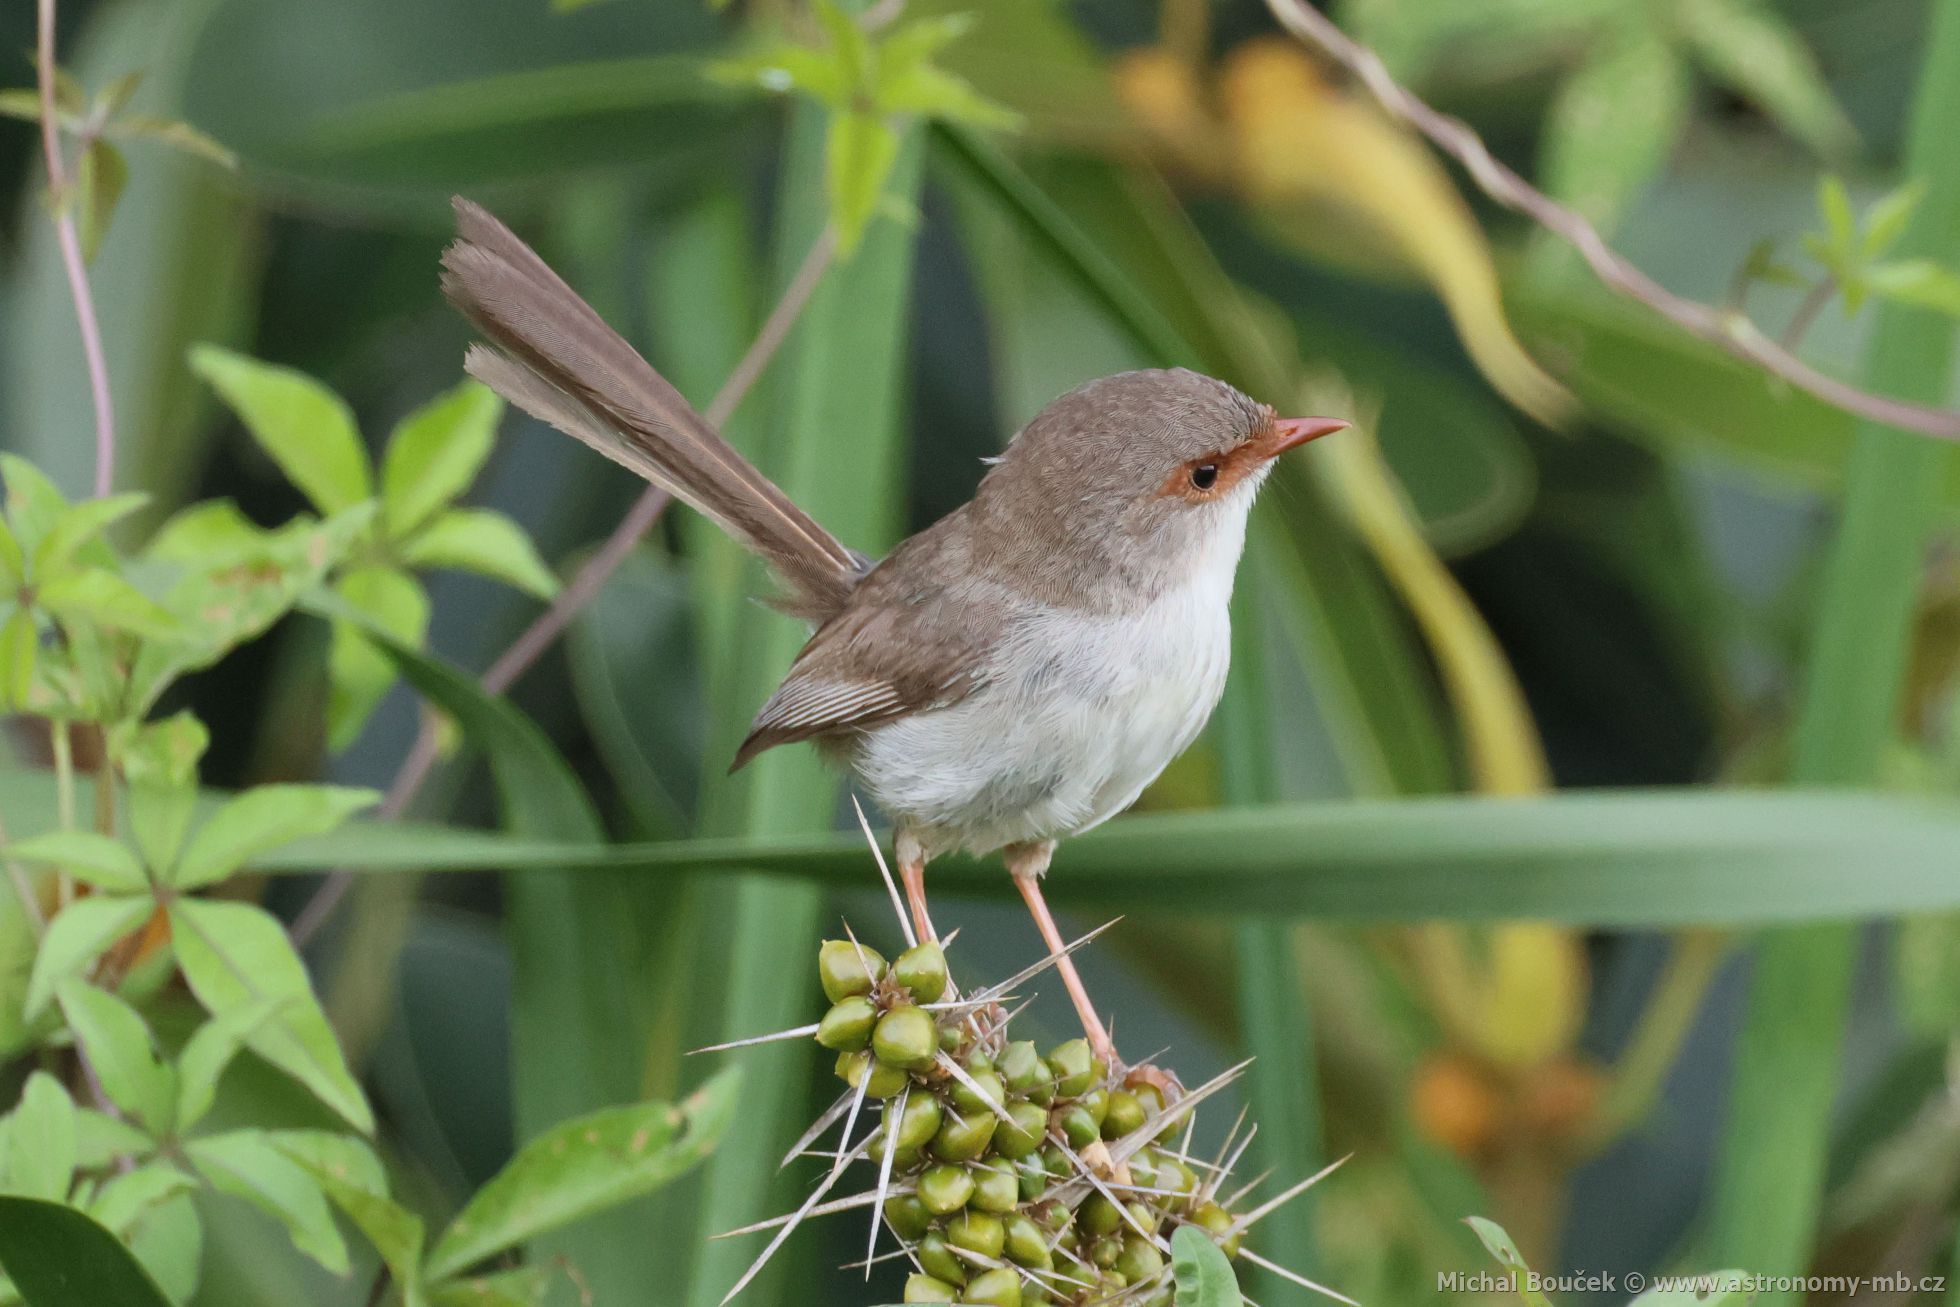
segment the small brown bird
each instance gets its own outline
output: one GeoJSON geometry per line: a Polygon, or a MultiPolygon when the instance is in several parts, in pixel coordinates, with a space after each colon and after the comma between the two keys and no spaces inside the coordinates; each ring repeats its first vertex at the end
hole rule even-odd
{"type": "MultiPolygon", "coordinates": [[[[1282,418],[1225,383],[1185,370],[1127,372],[1090,382],[1052,402],[1011,441],[965,504],[875,562],[839,543],[711,429],[677,392],[530,249],[484,209],[458,198],[459,239],[444,253],[444,293],[495,344],[470,348],[466,369],[513,403],[689,503],[770,564],[787,590],[781,605],[816,627],[779,688],[761,708],[732,765],[778,745],[808,739],[849,769],[896,825],[895,850],[918,934],[936,939],[923,894],[924,866],[942,852],[1001,853],[1051,950],[1064,945],[1039,889],[1057,842],[1123,811],[1202,730],[1222,691],[1230,658],[1229,602],[1250,506],[1275,456],[1348,424],[1332,418],[1282,418]]],[[[1072,965],[1063,959],[1063,979],[1099,1055],[1114,1054],[1072,965]]]]}

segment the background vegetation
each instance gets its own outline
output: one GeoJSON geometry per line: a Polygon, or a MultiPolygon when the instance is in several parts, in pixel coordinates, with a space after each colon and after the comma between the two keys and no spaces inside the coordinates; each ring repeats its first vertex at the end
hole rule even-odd
{"type": "MultiPolygon", "coordinates": [[[[760,580],[698,521],[662,518],[530,669],[500,655],[634,504],[640,486],[457,381],[466,331],[434,293],[452,191],[493,206],[718,419],[795,497],[851,545],[875,552],[961,502],[1007,432],[1079,380],[1130,365],[1199,366],[1287,410],[1356,413],[1363,426],[1298,458],[1266,495],[1240,581],[1234,679],[1212,731],[1125,819],[1062,850],[1049,889],[1081,926],[1124,913],[1084,966],[1126,1052],[1160,1048],[1192,1085],[1249,1053],[1255,1160],[1285,1181],[1351,1159],[1266,1228],[1268,1252],[1367,1304],[1475,1300],[1436,1276],[1492,1265],[1463,1217],[1497,1220],[1539,1270],[1955,1275],[1960,1184],[1960,838],[1954,463],[1946,442],[1855,418],[1602,288],[1567,244],[1493,203],[1251,0],[919,0],[824,24],[782,0],[712,9],[683,0],[67,0],[58,13],[71,167],[89,160],[60,204],[86,247],[115,408],[115,488],[149,498],[61,517],[96,481],[95,418],[39,151],[32,65],[4,93],[0,420],[12,537],[73,539],[6,572],[21,616],[0,637],[12,718],[0,803],[14,855],[0,907],[0,1103],[14,1104],[0,1190],[62,1198],[72,1173],[176,1302],[361,1304],[426,1276],[433,1299],[716,1305],[759,1249],[706,1236],[794,1208],[810,1177],[776,1162],[832,1093],[826,1064],[802,1042],[690,1060],[684,1050],[817,1019],[808,962],[843,915],[890,955],[897,937],[836,781],[798,750],[725,778],[725,758],[800,638],[796,625],[746,601],[760,580]],[[208,607],[169,576],[216,577],[243,558],[271,567],[276,597],[116,705],[36,697],[100,638],[179,650],[208,607]],[[592,1165],[593,1190],[508,1171],[559,1206],[518,1215],[484,1187],[525,1143],[573,1119],[671,1131],[647,1166],[592,1165]],[[183,836],[199,757],[210,790],[302,781],[239,849],[183,836]],[[18,843],[89,822],[98,766],[131,844],[18,843]],[[783,303],[801,311],[752,388],[720,388],[783,303]],[[97,1184],[145,1167],[179,1174],[109,1210],[97,1184]],[[144,1052],[93,1086],[70,1044],[144,1052]],[[72,914],[75,955],[53,964],[38,919],[72,914]],[[521,1242],[532,1272],[461,1287],[521,1242]],[[81,1121],[68,1157],[28,1146],[81,1121]]],[[[1951,0],[1345,0],[1331,13],[1410,88],[1474,126],[1498,157],[1580,212],[1668,291],[1750,313],[1819,370],[1896,399],[1954,408],[1960,252],[1960,5],[1951,0]]],[[[999,868],[948,862],[931,880],[962,976],[1001,978],[1040,953],[999,868]]],[[[841,1218],[800,1230],[746,1301],[864,1303],[895,1299],[898,1280],[838,1272],[864,1233],[841,1218]]],[[[0,1262],[71,1237],[0,1211],[0,1262]]],[[[0,47],[34,46],[34,6],[0,11],[0,47]]],[[[1068,1008],[1048,993],[1017,1024],[1068,1036],[1068,1008]]],[[[1304,1294],[1259,1272],[1246,1289],[1268,1307],[1304,1294]]],[[[1954,1289],[1858,1300],[1960,1303],[1954,1289]]]]}

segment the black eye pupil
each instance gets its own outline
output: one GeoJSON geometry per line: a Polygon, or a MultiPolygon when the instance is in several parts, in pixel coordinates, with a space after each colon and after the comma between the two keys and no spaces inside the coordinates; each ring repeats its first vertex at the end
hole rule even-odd
{"type": "Polygon", "coordinates": [[[1216,464],[1206,463],[1195,467],[1190,474],[1190,480],[1193,486],[1200,490],[1208,490],[1214,486],[1219,472],[1216,464]]]}

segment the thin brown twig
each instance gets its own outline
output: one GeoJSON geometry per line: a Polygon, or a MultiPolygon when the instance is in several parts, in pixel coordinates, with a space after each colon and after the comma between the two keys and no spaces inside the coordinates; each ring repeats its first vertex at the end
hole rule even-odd
{"type": "Polygon", "coordinates": [[[105,497],[112,489],[115,454],[114,414],[104,351],[81,245],[73,215],[67,170],[61,147],[56,92],[55,31],[55,0],[39,0],[37,57],[43,151],[53,207],[57,239],[80,329],[94,411],[96,455],[94,496],[105,497]]]}
{"type": "MultiPolygon", "coordinates": [[[[672,498],[662,489],[649,485],[608,537],[550,604],[488,667],[479,681],[487,694],[502,695],[540,659],[659,519],[672,498]]],[[[836,233],[827,226],[817,237],[756,336],[703,413],[709,427],[718,430],[730,420],[781,347],[836,256],[836,233]]],[[[425,714],[415,740],[376,812],[384,820],[402,817],[440,757],[434,718],[425,714]]],[[[305,945],[329,919],[351,887],[354,873],[345,868],[333,871],[295,919],[291,933],[295,944],[305,945]]]]}
{"type": "Polygon", "coordinates": [[[1909,431],[1946,440],[1960,440],[1960,412],[1870,393],[1815,369],[1778,344],[1745,315],[1692,300],[1669,291],[1615,251],[1584,217],[1538,190],[1497,159],[1468,124],[1440,112],[1399,84],[1376,53],[1342,32],[1335,23],[1304,0],[1267,0],[1267,6],[1281,26],[1352,73],[1387,113],[1414,128],[1462,166],[1491,200],[1526,216],[1573,246],[1608,289],[1643,303],[1684,330],[1848,413],[1909,431]]]}

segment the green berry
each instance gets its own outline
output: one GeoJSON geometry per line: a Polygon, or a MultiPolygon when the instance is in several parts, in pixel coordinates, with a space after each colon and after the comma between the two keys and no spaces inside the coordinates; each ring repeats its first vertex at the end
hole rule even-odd
{"type": "Polygon", "coordinates": [[[939,1030],[939,1046],[941,1051],[954,1055],[966,1041],[967,1033],[963,1026],[955,1022],[941,1026],[939,1030]]]}
{"type": "Polygon", "coordinates": [[[991,1258],[998,1257],[1003,1250],[1005,1235],[1004,1223],[997,1214],[969,1209],[951,1218],[945,1226],[945,1235],[950,1245],[991,1258]]]}
{"type": "Polygon", "coordinates": [[[1057,1078],[1057,1093],[1064,1098],[1073,1098],[1085,1093],[1097,1082],[1094,1057],[1086,1039],[1075,1039],[1059,1045],[1050,1051],[1046,1059],[1057,1078]]]}
{"type": "Polygon", "coordinates": [[[1108,1112],[1110,1094],[1105,1088],[1097,1087],[1080,1096],[1077,1101],[1077,1105],[1087,1110],[1095,1122],[1099,1136],[1108,1112]]]}
{"type": "Polygon", "coordinates": [[[1109,1095],[1107,1109],[1102,1125],[1103,1138],[1117,1139],[1132,1133],[1143,1125],[1146,1119],[1145,1109],[1140,1099],[1133,1093],[1127,1090],[1117,1090],[1109,1095]]]}
{"type": "Polygon", "coordinates": [[[867,1097],[881,1100],[893,1097],[911,1082],[905,1070],[877,1061],[869,1052],[841,1053],[835,1068],[853,1089],[864,1083],[867,1097]]]}
{"type": "Polygon", "coordinates": [[[1154,1234],[1159,1227],[1160,1219],[1156,1212],[1145,1203],[1139,1200],[1134,1200],[1124,1205],[1128,1215],[1126,1225],[1132,1229],[1139,1229],[1149,1234],[1154,1234]]]}
{"type": "Polygon", "coordinates": [[[1040,1227],[1028,1215],[1018,1212],[1004,1218],[1004,1255],[1011,1261],[1021,1266],[1048,1269],[1052,1266],[1052,1258],[1040,1227]]]}
{"type": "Polygon", "coordinates": [[[1010,1090],[1017,1095],[1028,1095],[1045,1083],[1052,1083],[1053,1073],[1039,1056],[1033,1041],[1017,1041],[1007,1045],[998,1061],[997,1069],[1010,1090]]]}
{"type": "Polygon", "coordinates": [[[914,1005],[897,1005],[877,1021],[871,1038],[872,1052],[885,1064],[907,1070],[923,1070],[934,1062],[937,1051],[937,1028],[930,1015],[914,1005]]]}
{"type": "Polygon", "coordinates": [[[1100,1138],[1100,1128],[1092,1112],[1078,1102],[1069,1106],[1062,1111],[1058,1124],[1071,1147],[1080,1150],[1100,1138]]]}
{"type": "Polygon", "coordinates": [[[948,982],[948,972],[943,950],[937,942],[928,942],[905,951],[892,964],[891,973],[895,982],[909,991],[916,1003],[935,1003],[944,995],[948,982]]]}
{"type": "Polygon", "coordinates": [[[1047,1173],[1051,1176],[1068,1176],[1072,1170],[1072,1164],[1067,1155],[1058,1144],[1049,1143],[1042,1148],[1041,1156],[1047,1173]]]}
{"type": "Polygon", "coordinates": [[[967,1282],[966,1263],[950,1251],[944,1235],[938,1231],[931,1231],[921,1238],[915,1250],[919,1265],[927,1274],[950,1284],[963,1285],[967,1282]]]}
{"type": "Polygon", "coordinates": [[[850,996],[834,1004],[820,1021],[816,1035],[817,1042],[827,1048],[840,1051],[854,1051],[864,1048],[869,1042],[878,1014],[875,1005],[865,996],[850,996]]]}
{"type": "Polygon", "coordinates": [[[886,961],[872,948],[846,940],[829,940],[822,943],[819,956],[820,979],[825,993],[833,1004],[849,997],[867,995],[886,971],[886,961]]]}
{"type": "Polygon", "coordinates": [[[975,1190],[969,1204],[975,1209],[986,1212],[1001,1213],[1012,1211],[1020,1202],[1020,1188],[1018,1178],[1011,1166],[996,1163],[977,1168],[975,1190]]]}
{"type": "Polygon", "coordinates": [[[1233,1224],[1233,1219],[1229,1212],[1215,1202],[1208,1201],[1197,1206],[1191,1214],[1190,1220],[1208,1232],[1228,1257],[1235,1257],[1239,1251],[1242,1243],[1242,1233],[1229,1233],[1233,1224]]]}
{"type": "Polygon", "coordinates": [[[952,1103],[961,1110],[969,1112],[985,1110],[992,1113],[1004,1107],[1006,1098],[1005,1088],[1000,1077],[991,1070],[969,1070],[968,1077],[972,1084],[957,1079],[953,1082],[950,1092],[952,1103]]]}
{"type": "Polygon", "coordinates": [[[995,1067],[993,1058],[983,1049],[975,1048],[964,1064],[964,1069],[975,1074],[985,1071],[993,1071],[995,1067]]]}
{"type": "Polygon", "coordinates": [[[941,1163],[928,1168],[920,1177],[918,1183],[918,1196],[926,1210],[935,1215],[946,1215],[963,1209],[971,1198],[976,1188],[975,1181],[964,1167],[941,1163]]]}
{"type": "Polygon", "coordinates": [[[1007,1159],[1017,1161],[1035,1153],[1042,1146],[1048,1122],[1048,1115],[1045,1109],[1035,1103],[1024,1101],[1013,1103],[1007,1110],[1009,1121],[999,1123],[993,1142],[994,1150],[1007,1159]]]}
{"type": "Polygon", "coordinates": [[[1050,1182],[1050,1177],[1038,1156],[1028,1156],[1014,1163],[1020,1198],[1025,1203],[1037,1202],[1046,1192],[1050,1182]]]}
{"type": "Polygon", "coordinates": [[[984,1304],[988,1307],[1023,1307],[1022,1287],[1019,1276],[1010,1268],[998,1267],[976,1276],[966,1287],[960,1301],[970,1304],[984,1304]]]}
{"type": "Polygon", "coordinates": [[[931,1145],[931,1152],[946,1162],[963,1163],[977,1159],[985,1153],[996,1132],[998,1120],[990,1111],[947,1114],[931,1145]]]}
{"type": "Polygon", "coordinates": [[[1112,1270],[1122,1253],[1122,1241],[1114,1236],[1105,1236],[1096,1240],[1090,1247],[1087,1260],[1093,1265],[1104,1270],[1112,1270]]]}
{"type": "Polygon", "coordinates": [[[1122,1250],[1113,1267],[1133,1285],[1159,1276],[1164,1268],[1164,1260],[1159,1250],[1149,1240],[1133,1234],[1123,1241],[1122,1250]]]}
{"type": "Polygon", "coordinates": [[[902,1114],[893,1105],[888,1105],[885,1112],[885,1133],[896,1139],[901,1150],[922,1150],[933,1138],[943,1121],[943,1110],[937,1098],[926,1092],[914,1092],[905,1099],[902,1114]]]}
{"type": "Polygon", "coordinates": [[[914,1241],[922,1237],[930,1227],[932,1214],[917,1195],[906,1194],[892,1197],[886,1201],[883,1209],[885,1218],[892,1231],[905,1241],[914,1241]]]}
{"type": "Polygon", "coordinates": [[[958,1288],[929,1275],[914,1273],[907,1278],[904,1288],[903,1300],[904,1304],[925,1303],[950,1303],[958,1301],[958,1288]]]}
{"type": "Polygon", "coordinates": [[[1076,1221],[1086,1235],[1096,1238],[1106,1237],[1116,1232],[1123,1225],[1123,1218],[1116,1204],[1108,1197],[1100,1193],[1093,1193],[1086,1198],[1077,1210],[1076,1221]]]}
{"type": "Polygon", "coordinates": [[[1133,1182],[1143,1189],[1157,1188],[1158,1166],[1158,1158],[1153,1149],[1143,1148],[1131,1157],[1128,1164],[1133,1182]]]}

